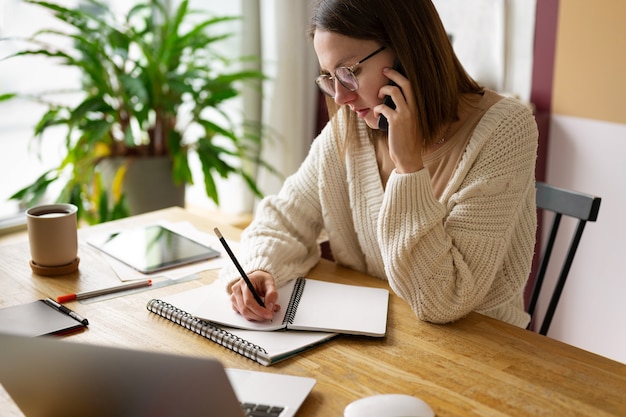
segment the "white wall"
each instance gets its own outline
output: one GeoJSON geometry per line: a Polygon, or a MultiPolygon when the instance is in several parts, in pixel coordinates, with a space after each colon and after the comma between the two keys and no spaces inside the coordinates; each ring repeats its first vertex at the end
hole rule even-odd
{"type": "Polygon", "coordinates": [[[448,33],[453,36],[453,46],[457,55],[469,74],[486,87],[504,93],[511,94],[526,102],[530,100],[535,14],[536,0],[433,0],[448,33]]]}
{"type": "Polygon", "coordinates": [[[626,266],[625,258],[626,254],[626,194],[622,180],[626,178],[626,165],[623,158],[626,153],[626,125],[568,116],[554,115],[551,121],[551,127],[546,176],[549,183],[602,197],[597,223],[587,224],[566,285],[548,336],[610,358],[626,363],[626,266]]]}

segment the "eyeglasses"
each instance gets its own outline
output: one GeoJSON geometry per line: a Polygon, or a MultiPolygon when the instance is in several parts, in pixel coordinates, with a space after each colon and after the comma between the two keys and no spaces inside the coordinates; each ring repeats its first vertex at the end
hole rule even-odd
{"type": "Polygon", "coordinates": [[[335,85],[335,78],[345,88],[352,92],[356,91],[359,87],[358,81],[354,72],[356,67],[385,49],[385,45],[378,49],[356,63],[348,67],[339,67],[335,69],[334,76],[327,74],[323,74],[317,77],[315,81],[322,92],[332,98],[334,98],[336,94],[335,85]]]}

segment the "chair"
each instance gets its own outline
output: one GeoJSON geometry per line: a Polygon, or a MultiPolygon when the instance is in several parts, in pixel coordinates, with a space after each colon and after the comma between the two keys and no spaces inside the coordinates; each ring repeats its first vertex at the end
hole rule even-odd
{"type": "Polygon", "coordinates": [[[551,258],[552,251],[559,228],[561,219],[563,215],[578,219],[577,227],[571,239],[569,248],[562,266],[547,309],[540,328],[539,333],[543,335],[547,334],[575,255],[587,221],[595,222],[600,208],[601,198],[553,186],[540,182],[536,182],[536,204],[538,209],[554,212],[554,217],[547,242],[541,260],[532,291],[527,311],[532,317],[529,329],[533,323],[536,304],[541,292],[546,271],[551,258]]]}

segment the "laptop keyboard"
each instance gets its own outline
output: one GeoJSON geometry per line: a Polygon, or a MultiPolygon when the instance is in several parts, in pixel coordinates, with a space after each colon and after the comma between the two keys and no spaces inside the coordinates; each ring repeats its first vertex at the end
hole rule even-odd
{"type": "Polygon", "coordinates": [[[272,406],[268,405],[247,403],[243,403],[241,404],[246,415],[246,417],[279,417],[284,408],[282,407],[272,406]]]}

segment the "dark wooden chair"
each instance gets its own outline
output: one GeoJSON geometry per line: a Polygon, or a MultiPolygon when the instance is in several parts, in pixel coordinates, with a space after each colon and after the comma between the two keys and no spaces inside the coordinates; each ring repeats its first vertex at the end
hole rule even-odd
{"type": "Polygon", "coordinates": [[[541,182],[536,183],[536,204],[538,209],[553,212],[554,216],[546,245],[543,252],[527,309],[532,318],[529,329],[539,325],[535,312],[537,301],[542,290],[546,271],[551,260],[552,251],[558,233],[561,220],[563,215],[578,219],[577,226],[571,238],[568,250],[561,268],[546,311],[538,331],[541,335],[546,335],[548,331],[582,236],[587,221],[596,222],[600,206],[601,198],[554,186],[541,182]]]}

